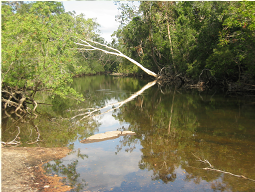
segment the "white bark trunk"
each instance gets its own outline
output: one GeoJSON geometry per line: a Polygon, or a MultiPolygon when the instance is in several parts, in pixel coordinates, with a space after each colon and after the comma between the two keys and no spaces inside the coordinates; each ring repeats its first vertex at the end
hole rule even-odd
{"type": "Polygon", "coordinates": [[[110,54],[126,58],[127,59],[136,65],[140,68],[145,72],[150,75],[156,78],[157,78],[157,74],[144,67],[139,63],[131,58],[125,55],[118,50],[110,47],[108,46],[97,42],[91,41],[89,42],[103,46],[109,49],[114,51],[115,52],[105,50],[94,46],[92,45],[88,42],[90,40],[85,41],[83,40],[79,40],[84,43],[75,43],[75,44],[83,46],[88,48],[77,48],[80,50],[86,50],[84,51],[91,50],[98,50],[103,52],[107,54],[110,54]]]}

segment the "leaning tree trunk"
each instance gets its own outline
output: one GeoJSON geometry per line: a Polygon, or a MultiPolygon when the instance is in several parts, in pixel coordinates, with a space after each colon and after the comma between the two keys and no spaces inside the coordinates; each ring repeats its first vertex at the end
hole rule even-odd
{"type": "Polygon", "coordinates": [[[78,40],[81,42],[75,42],[75,44],[85,47],[86,48],[76,48],[77,50],[84,51],[89,51],[98,50],[103,52],[107,54],[110,54],[122,57],[127,59],[136,65],[149,75],[153,76],[158,81],[156,82],[162,85],[163,84],[169,83],[169,82],[173,84],[177,83],[182,85],[187,81],[186,78],[182,77],[181,74],[172,74],[167,72],[167,68],[165,67],[160,70],[158,74],[155,73],[144,67],[139,63],[133,59],[125,55],[118,50],[108,46],[94,41],[88,40],[78,40]],[[90,44],[93,43],[94,45],[90,44]],[[101,48],[104,47],[106,48],[101,48]]]}
{"type": "Polygon", "coordinates": [[[158,75],[155,73],[144,67],[139,63],[131,58],[125,55],[118,50],[110,47],[106,45],[96,42],[88,40],[79,40],[84,43],[80,43],[76,42],[75,44],[80,45],[85,47],[87,48],[78,48],[78,50],[82,50],[86,51],[90,50],[98,50],[103,52],[107,54],[110,54],[122,57],[127,59],[136,65],[140,68],[145,72],[150,75],[156,78],[158,78],[158,75]],[[108,49],[112,50],[113,51],[108,51],[97,47],[90,44],[89,42],[91,42],[97,45],[99,45],[107,48],[108,49]]]}

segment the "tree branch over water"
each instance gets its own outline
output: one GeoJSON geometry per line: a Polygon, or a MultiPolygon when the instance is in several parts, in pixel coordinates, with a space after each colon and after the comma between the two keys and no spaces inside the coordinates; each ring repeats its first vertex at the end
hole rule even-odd
{"type": "Polygon", "coordinates": [[[86,47],[84,48],[78,48],[78,50],[83,51],[87,51],[98,50],[103,52],[107,54],[110,54],[122,57],[127,59],[136,65],[140,68],[145,72],[150,75],[156,78],[159,76],[155,73],[144,67],[139,63],[131,58],[125,55],[118,50],[108,46],[94,41],[88,40],[80,40],[82,43],[75,42],[75,44],[80,45],[86,47]],[[108,51],[104,49],[97,47],[99,45],[100,46],[102,46],[110,50],[112,51],[108,51]],[[91,43],[98,45],[96,46],[92,45],[91,43]],[[90,43],[88,42],[92,42],[90,43]]]}

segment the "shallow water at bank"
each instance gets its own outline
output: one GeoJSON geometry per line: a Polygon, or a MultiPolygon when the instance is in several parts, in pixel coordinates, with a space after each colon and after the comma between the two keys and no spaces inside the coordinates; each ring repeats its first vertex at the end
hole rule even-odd
{"type": "MultiPolygon", "coordinates": [[[[39,127],[41,142],[34,144],[46,147],[67,146],[72,149],[71,153],[63,159],[49,162],[44,166],[47,174],[56,175],[66,177],[64,182],[74,187],[74,191],[252,191],[255,187],[255,105],[248,97],[243,98],[227,97],[215,90],[204,92],[193,90],[176,89],[172,87],[159,87],[157,84],[149,88],[129,102],[118,108],[111,110],[115,107],[110,106],[94,114],[95,116],[81,120],[86,112],[125,100],[145,86],[149,81],[126,77],[115,77],[102,75],[78,78],[74,79],[73,87],[84,96],[85,101],[78,104],[71,99],[51,98],[42,94],[38,99],[42,102],[47,102],[53,105],[40,107],[41,115],[35,120],[25,124],[18,124],[23,131],[20,136],[23,146],[32,146],[27,143],[35,140],[37,136],[34,130],[35,126],[39,127]],[[117,130],[132,130],[136,135],[121,136],[115,139],[86,144],[80,143],[80,141],[92,135],[117,130]]],[[[7,119],[4,124],[3,139],[7,140],[16,135],[15,128],[7,119]],[[11,131],[14,135],[6,134],[11,131]]]]}

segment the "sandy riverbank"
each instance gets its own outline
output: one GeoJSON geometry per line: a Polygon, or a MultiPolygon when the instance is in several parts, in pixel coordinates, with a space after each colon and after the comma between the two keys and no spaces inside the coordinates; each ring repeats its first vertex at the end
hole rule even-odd
{"type": "Polygon", "coordinates": [[[52,148],[30,147],[2,147],[1,162],[1,186],[2,192],[6,192],[19,191],[19,192],[26,191],[48,191],[46,192],[55,191],[68,191],[72,188],[61,183],[61,177],[56,176],[52,177],[49,177],[43,174],[44,172],[42,168],[42,165],[47,162],[53,160],[60,159],[66,156],[70,151],[68,148],[52,148]]]}

